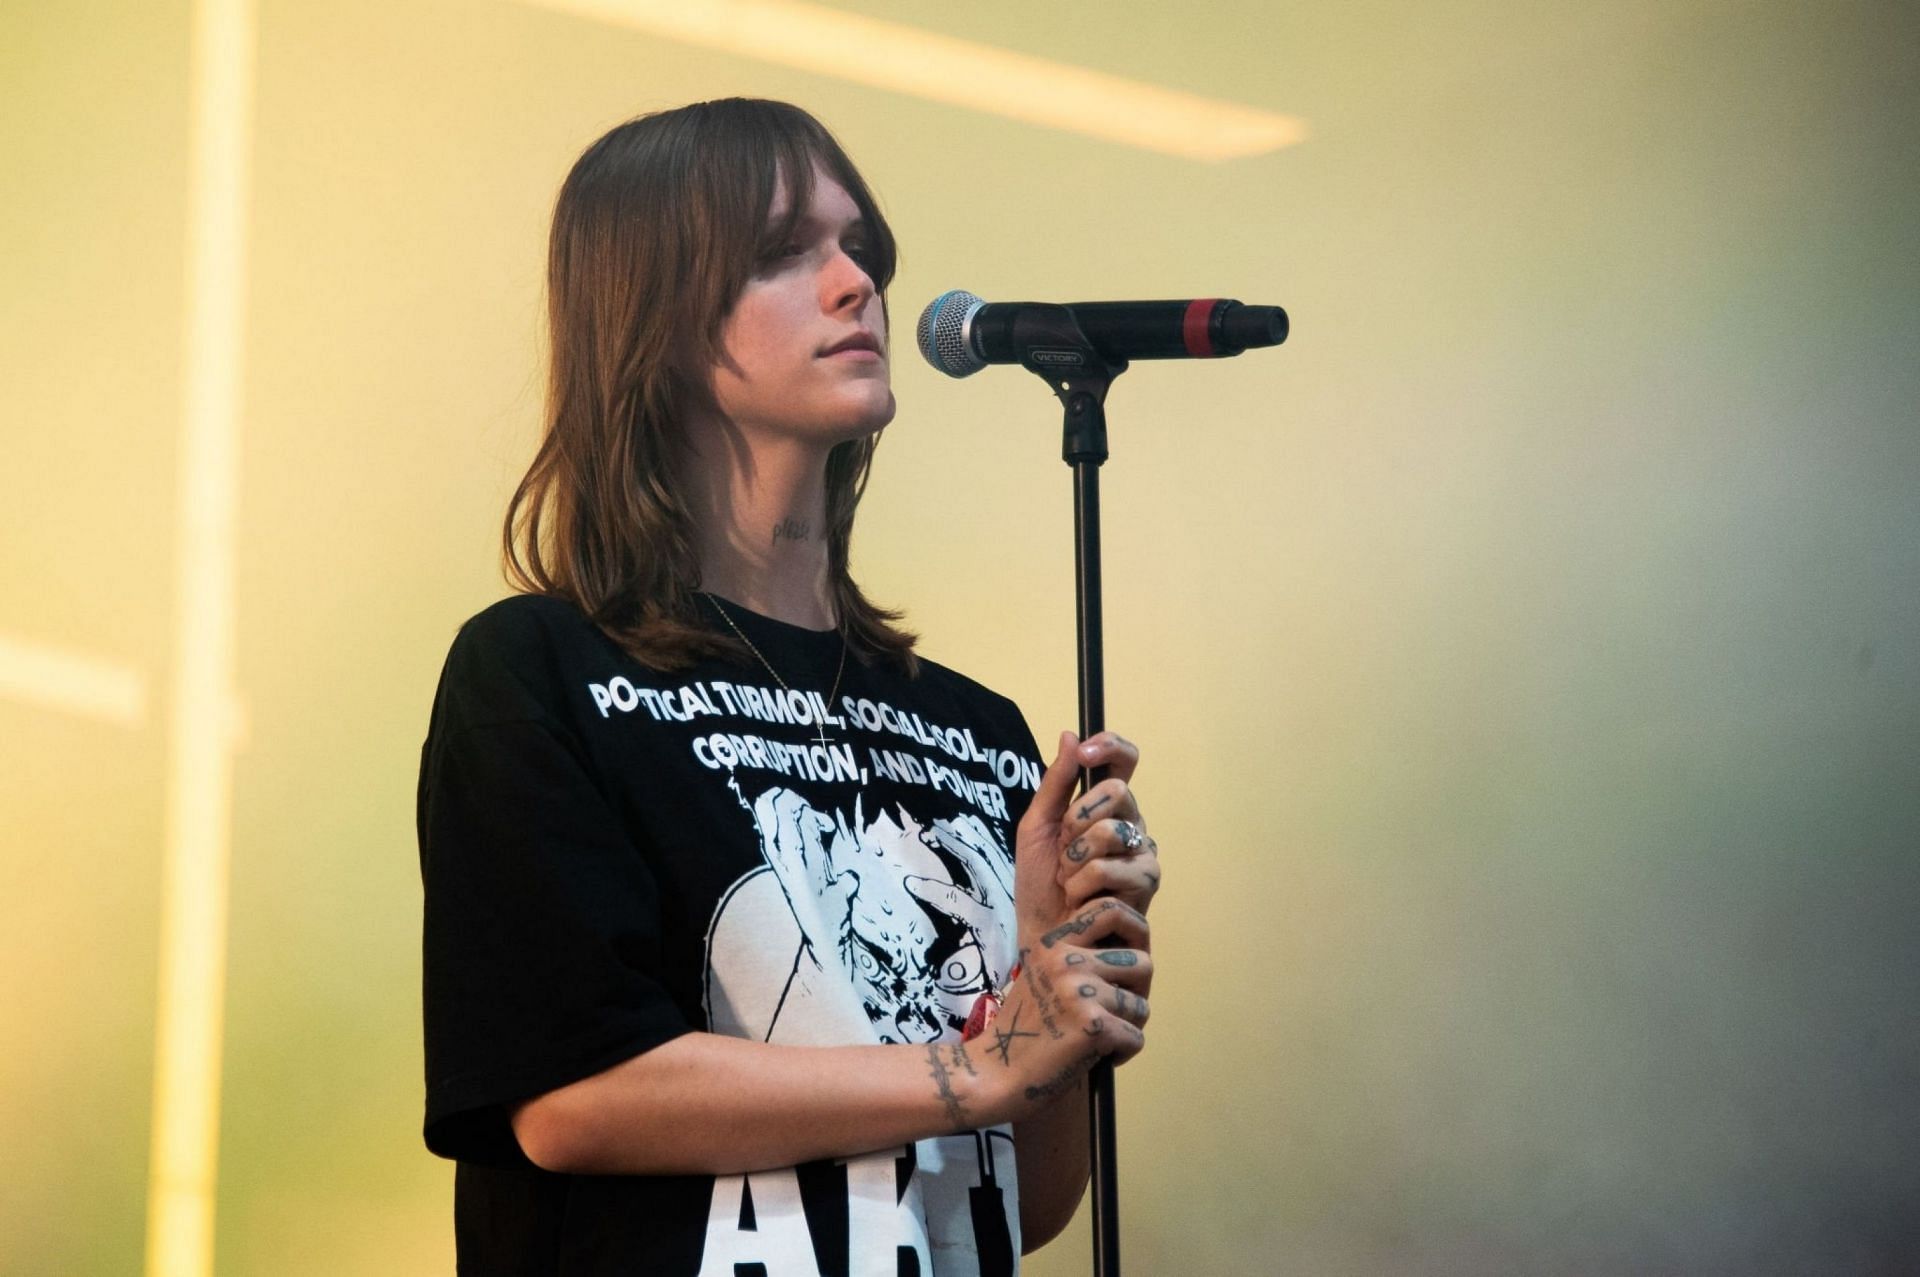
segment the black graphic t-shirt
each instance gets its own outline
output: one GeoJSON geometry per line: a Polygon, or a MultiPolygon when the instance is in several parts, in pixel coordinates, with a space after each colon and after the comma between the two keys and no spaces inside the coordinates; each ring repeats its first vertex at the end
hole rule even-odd
{"type": "Polygon", "coordinates": [[[730,613],[775,670],[712,660],[671,676],[637,663],[565,601],[522,595],[494,605],[463,626],[446,661],[423,753],[417,819],[425,890],[424,986],[428,1148],[456,1160],[456,1229],[462,1274],[657,1274],[663,1277],[879,1277],[1016,1273],[1019,1216],[1011,1132],[1004,1127],[920,1141],[895,1150],[738,1176],[571,1176],[540,1171],[521,1153],[506,1117],[513,1103],[586,1077],[695,1029],[782,1044],[919,1043],[955,1039],[980,992],[1003,984],[1015,960],[1012,835],[1042,771],[1032,737],[1013,703],[930,661],[916,679],[849,659],[830,705],[841,640],[733,608],[730,613]]]}

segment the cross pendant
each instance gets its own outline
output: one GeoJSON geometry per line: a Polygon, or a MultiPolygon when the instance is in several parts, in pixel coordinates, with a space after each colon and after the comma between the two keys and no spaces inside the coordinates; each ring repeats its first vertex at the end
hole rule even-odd
{"type": "Polygon", "coordinates": [[[819,725],[819,730],[814,738],[815,742],[823,748],[830,748],[833,742],[829,740],[826,734],[826,725],[823,720],[819,725]]]}

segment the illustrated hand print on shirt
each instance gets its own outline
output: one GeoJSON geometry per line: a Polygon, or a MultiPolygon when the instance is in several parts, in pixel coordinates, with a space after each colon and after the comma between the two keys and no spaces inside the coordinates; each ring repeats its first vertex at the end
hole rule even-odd
{"type": "Polygon", "coordinates": [[[804,939],[804,961],[839,970],[854,986],[878,1040],[891,1043],[930,1042],[963,1025],[979,993],[1004,981],[1012,962],[1012,870],[1008,853],[986,824],[971,814],[923,825],[901,806],[867,821],[857,799],[852,812],[823,813],[792,791],[778,786],[759,795],[750,806],[763,851],[804,939]]]}

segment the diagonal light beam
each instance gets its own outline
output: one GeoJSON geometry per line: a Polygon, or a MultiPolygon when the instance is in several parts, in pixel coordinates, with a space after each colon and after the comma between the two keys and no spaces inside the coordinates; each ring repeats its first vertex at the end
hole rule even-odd
{"type": "Polygon", "coordinates": [[[1188,159],[1217,162],[1267,153],[1304,141],[1308,127],[1303,119],[1222,101],[794,0],[526,0],[528,4],[728,53],[916,97],[1188,159]]]}
{"type": "Polygon", "coordinates": [[[0,696],[126,727],[137,727],[144,721],[147,707],[147,680],[133,668],[66,650],[0,634],[0,696]]]}

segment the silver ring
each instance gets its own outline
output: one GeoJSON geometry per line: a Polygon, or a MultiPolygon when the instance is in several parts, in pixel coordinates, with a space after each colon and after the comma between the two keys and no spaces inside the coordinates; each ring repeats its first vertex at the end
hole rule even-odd
{"type": "Polygon", "coordinates": [[[1123,848],[1129,852],[1137,851],[1143,842],[1143,834],[1139,827],[1132,822],[1121,820],[1116,823],[1125,831],[1122,836],[1121,841],[1123,848]]]}

